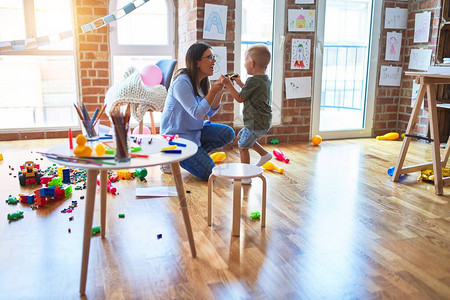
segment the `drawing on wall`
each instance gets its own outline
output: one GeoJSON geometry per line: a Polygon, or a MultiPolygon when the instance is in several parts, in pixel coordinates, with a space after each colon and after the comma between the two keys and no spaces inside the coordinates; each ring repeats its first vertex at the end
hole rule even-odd
{"type": "Polygon", "coordinates": [[[381,65],[379,84],[381,86],[400,86],[402,71],[402,67],[389,66],[385,66],[381,65]]]}
{"type": "Polygon", "coordinates": [[[291,78],[285,78],[286,99],[302,98],[306,98],[311,97],[311,77],[293,77],[291,78]]]}
{"type": "Polygon", "coordinates": [[[414,43],[427,43],[429,39],[430,27],[431,16],[431,12],[427,11],[429,12],[417,13],[416,13],[415,17],[414,38],[414,43]]]}
{"type": "MultiPolygon", "coordinates": [[[[413,107],[417,98],[420,86],[420,84],[418,84],[413,81],[412,91],[411,100],[411,107],[413,107]]],[[[423,101],[421,105],[421,109],[424,109],[424,102],[426,101],[423,101]]]]}
{"type": "Polygon", "coordinates": [[[311,44],[311,40],[309,39],[292,39],[291,60],[291,69],[309,69],[310,67],[310,58],[311,44]]]}
{"type": "Polygon", "coordinates": [[[220,76],[222,74],[226,74],[227,72],[227,48],[222,46],[218,47],[214,46],[215,47],[211,47],[211,49],[216,56],[216,61],[214,67],[214,71],[213,75],[209,76],[210,81],[211,80],[217,80],[220,76]]]}
{"type": "Polygon", "coordinates": [[[227,6],[218,5],[210,4],[205,4],[205,12],[203,32],[203,38],[206,39],[221,40],[225,40],[226,36],[227,16],[227,6]]]}
{"type": "Polygon", "coordinates": [[[408,9],[402,9],[397,7],[395,8],[386,8],[385,17],[385,26],[383,26],[387,29],[406,29],[407,25],[408,9]]]}
{"type": "Polygon", "coordinates": [[[388,61],[399,61],[401,45],[402,37],[402,33],[392,32],[387,32],[386,43],[386,47],[385,60],[388,61]]]}
{"type": "Polygon", "coordinates": [[[426,71],[430,65],[432,50],[430,49],[411,49],[410,56],[409,64],[408,68],[411,69],[418,70],[422,70],[426,71]]]}
{"type": "Polygon", "coordinates": [[[295,4],[314,4],[314,0],[295,0],[295,4]]]}
{"type": "Polygon", "coordinates": [[[293,31],[297,32],[306,31],[315,31],[315,10],[293,9],[288,9],[288,31],[293,31]]]}

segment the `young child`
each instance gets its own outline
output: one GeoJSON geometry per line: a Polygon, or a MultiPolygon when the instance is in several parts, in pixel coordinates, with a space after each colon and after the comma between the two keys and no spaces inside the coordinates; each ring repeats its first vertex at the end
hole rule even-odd
{"type": "MultiPolygon", "coordinates": [[[[263,148],[257,141],[261,137],[267,133],[271,127],[272,120],[271,99],[271,92],[270,94],[271,83],[269,78],[266,74],[266,69],[270,62],[271,55],[267,46],[263,45],[256,45],[249,48],[245,54],[245,61],[244,65],[248,74],[253,76],[248,78],[244,85],[239,76],[240,75],[227,76],[223,76],[222,80],[225,86],[237,102],[244,103],[243,114],[244,126],[237,135],[241,138],[238,142],[241,162],[249,164],[250,160],[249,148],[254,149],[261,157],[256,165],[261,166],[271,159],[272,155],[263,148]],[[232,79],[242,88],[240,94],[233,86],[232,79]]],[[[251,179],[241,181],[244,184],[251,184],[251,179]]]]}

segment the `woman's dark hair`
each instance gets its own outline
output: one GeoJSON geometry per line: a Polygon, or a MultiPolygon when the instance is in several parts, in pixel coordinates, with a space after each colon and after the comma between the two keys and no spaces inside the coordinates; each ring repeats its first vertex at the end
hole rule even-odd
{"type": "Polygon", "coordinates": [[[186,54],[185,60],[186,68],[179,69],[175,74],[174,77],[175,78],[181,74],[187,74],[189,77],[194,88],[194,91],[197,96],[205,97],[208,93],[210,88],[209,78],[207,77],[201,80],[200,85],[197,84],[198,80],[197,61],[201,60],[204,52],[208,49],[211,49],[211,46],[205,43],[199,42],[190,46],[186,54]],[[199,90],[202,90],[203,95],[201,95],[199,90]]]}

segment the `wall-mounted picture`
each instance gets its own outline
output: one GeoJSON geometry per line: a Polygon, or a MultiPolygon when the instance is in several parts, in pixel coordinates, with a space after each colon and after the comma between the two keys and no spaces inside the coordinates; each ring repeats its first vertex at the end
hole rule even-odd
{"type": "Polygon", "coordinates": [[[315,10],[299,9],[288,9],[288,31],[295,32],[303,32],[301,31],[311,32],[315,30],[315,10]]]}
{"type": "Polygon", "coordinates": [[[411,49],[410,55],[410,59],[408,68],[410,69],[427,71],[429,66],[430,66],[432,51],[431,49],[411,49]]]}
{"type": "Polygon", "coordinates": [[[285,78],[286,99],[304,98],[308,98],[311,97],[311,77],[293,77],[291,78],[285,78]]]}
{"type": "Polygon", "coordinates": [[[397,7],[395,8],[386,8],[385,17],[385,28],[388,29],[406,29],[407,25],[408,9],[402,9],[397,7]]]}
{"type": "Polygon", "coordinates": [[[402,37],[402,33],[400,32],[387,32],[386,43],[386,47],[385,60],[388,61],[399,61],[402,37]]]}
{"type": "Polygon", "coordinates": [[[291,69],[309,69],[310,67],[310,60],[311,44],[311,40],[309,39],[292,39],[291,60],[291,69]]]}
{"type": "Polygon", "coordinates": [[[414,43],[427,43],[429,39],[430,27],[431,16],[431,12],[427,11],[429,12],[418,13],[417,12],[415,16],[414,37],[414,43]]]}
{"type": "Polygon", "coordinates": [[[227,11],[228,7],[226,6],[210,4],[205,4],[205,12],[203,32],[203,38],[206,39],[221,40],[225,40],[226,36],[227,16],[227,11]]]}
{"type": "Polygon", "coordinates": [[[227,72],[227,49],[228,48],[224,47],[212,46],[214,47],[211,47],[213,52],[216,56],[216,62],[214,66],[214,71],[213,75],[208,77],[211,80],[217,80],[220,76],[222,74],[226,74],[227,72]]]}
{"type": "Polygon", "coordinates": [[[381,86],[400,86],[401,79],[402,75],[402,69],[401,67],[389,66],[381,66],[379,84],[381,86]]]}

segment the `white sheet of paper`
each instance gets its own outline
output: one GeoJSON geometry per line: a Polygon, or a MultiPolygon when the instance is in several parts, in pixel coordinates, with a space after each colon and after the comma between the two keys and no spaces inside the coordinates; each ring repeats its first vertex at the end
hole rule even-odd
{"type": "Polygon", "coordinates": [[[292,39],[291,58],[291,69],[309,69],[310,67],[311,40],[309,39],[292,39]]]}
{"type": "Polygon", "coordinates": [[[211,80],[217,80],[220,76],[222,74],[226,74],[227,72],[227,48],[222,46],[218,47],[214,46],[215,47],[211,47],[213,52],[216,56],[216,62],[214,68],[214,73],[208,78],[211,80]]]}
{"type": "Polygon", "coordinates": [[[223,40],[227,39],[226,38],[227,16],[227,12],[228,6],[209,4],[205,4],[205,12],[203,32],[203,39],[223,40]]]}
{"type": "Polygon", "coordinates": [[[408,9],[402,9],[397,7],[395,8],[386,8],[385,19],[385,26],[383,26],[387,29],[406,29],[407,27],[408,9]]]}
{"type": "Polygon", "coordinates": [[[299,32],[311,32],[315,30],[315,10],[299,9],[288,9],[288,31],[299,32]]]}
{"type": "Polygon", "coordinates": [[[432,50],[430,49],[411,49],[409,65],[408,68],[411,69],[418,70],[422,70],[426,71],[430,65],[431,60],[432,50]]]}
{"type": "Polygon", "coordinates": [[[295,4],[314,4],[314,0],[295,0],[295,4]]]}
{"type": "Polygon", "coordinates": [[[400,86],[402,72],[402,68],[401,67],[389,66],[381,66],[379,84],[381,86],[400,86]]]}
{"type": "Polygon", "coordinates": [[[400,52],[402,39],[402,33],[400,32],[387,32],[386,43],[386,47],[385,60],[388,61],[399,61],[400,52]]]}
{"type": "MultiPolygon", "coordinates": [[[[413,81],[412,91],[411,100],[411,107],[413,107],[417,98],[420,85],[421,84],[418,84],[413,81]]],[[[424,109],[424,102],[426,101],[423,101],[421,105],[421,109],[424,109]]]]}
{"type": "Polygon", "coordinates": [[[429,39],[430,27],[431,16],[431,12],[429,11],[425,11],[427,12],[420,13],[416,13],[415,17],[414,38],[414,43],[427,43],[429,39]]]}
{"type": "Polygon", "coordinates": [[[175,186],[156,186],[158,187],[137,188],[136,189],[136,197],[142,198],[143,197],[171,197],[178,196],[175,186]]]}
{"type": "Polygon", "coordinates": [[[290,78],[285,78],[286,99],[302,98],[306,98],[311,97],[311,77],[292,77],[290,78]]]}

